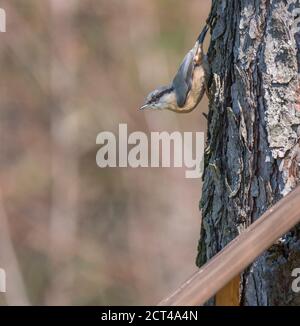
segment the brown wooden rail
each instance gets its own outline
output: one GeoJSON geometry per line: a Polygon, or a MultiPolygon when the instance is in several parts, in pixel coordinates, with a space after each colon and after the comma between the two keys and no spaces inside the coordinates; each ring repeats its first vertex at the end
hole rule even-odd
{"type": "Polygon", "coordinates": [[[171,295],[158,304],[163,305],[177,306],[181,305],[188,306],[202,305],[239,274],[259,256],[282,236],[300,222],[300,187],[299,187],[282,199],[271,208],[241,234],[231,242],[221,251],[209,261],[197,272],[171,295]]]}

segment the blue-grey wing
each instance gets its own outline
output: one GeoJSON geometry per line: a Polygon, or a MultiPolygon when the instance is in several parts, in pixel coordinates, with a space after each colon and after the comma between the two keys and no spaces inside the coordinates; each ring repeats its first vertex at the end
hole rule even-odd
{"type": "Polygon", "coordinates": [[[194,68],[194,51],[190,50],[184,59],[173,81],[173,86],[175,90],[177,101],[177,103],[179,107],[183,107],[186,101],[187,95],[191,88],[193,70],[194,68]]]}

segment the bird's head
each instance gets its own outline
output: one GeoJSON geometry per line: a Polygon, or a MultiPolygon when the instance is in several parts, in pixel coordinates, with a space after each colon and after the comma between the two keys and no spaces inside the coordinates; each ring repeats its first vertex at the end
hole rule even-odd
{"type": "Polygon", "coordinates": [[[150,93],[147,97],[145,103],[140,109],[141,110],[148,110],[146,109],[155,110],[171,110],[176,109],[177,104],[176,101],[176,95],[173,87],[171,86],[165,86],[157,89],[150,93]]]}

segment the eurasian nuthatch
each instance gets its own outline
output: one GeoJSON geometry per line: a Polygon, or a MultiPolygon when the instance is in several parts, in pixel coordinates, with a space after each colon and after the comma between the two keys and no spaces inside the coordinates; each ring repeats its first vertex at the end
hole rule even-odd
{"type": "Polygon", "coordinates": [[[210,72],[207,56],[204,54],[203,47],[203,43],[209,26],[205,26],[205,27],[199,36],[194,46],[185,57],[175,77],[170,85],[158,88],[149,94],[144,105],[139,110],[150,109],[165,109],[180,113],[184,113],[192,111],[200,102],[205,92],[210,72]]]}

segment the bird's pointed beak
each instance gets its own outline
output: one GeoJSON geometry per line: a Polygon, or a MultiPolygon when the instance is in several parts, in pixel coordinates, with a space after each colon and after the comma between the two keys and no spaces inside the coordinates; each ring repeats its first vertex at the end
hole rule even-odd
{"type": "Polygon", "coordinates": [[[144,105],[137,110],[141,111],[145,110],[149,108],[149,106],[150,105],[146,104],[144,105]]]}

